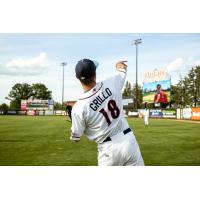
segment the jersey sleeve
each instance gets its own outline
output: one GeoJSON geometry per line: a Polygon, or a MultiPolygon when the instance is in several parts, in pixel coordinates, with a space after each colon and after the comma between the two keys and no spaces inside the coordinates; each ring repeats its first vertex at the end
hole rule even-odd
{"type": "Polygon", "coordinates": [[[84,114],[83,110],[82,110],[75,105],[74,106],[72,110],[72,120],[71,135],[70,139],[75,141],[79,141],[85,130],[85,123],[83,114],[84,114]]]}
{"type": "Polygon", "coordinates": [[[124,69],[119,69],[121,70],[118,69],[116,74],[113,78],[114,84],[117,90],[121,91],[124,85],[126,77],[127,71],[124,69]]]}

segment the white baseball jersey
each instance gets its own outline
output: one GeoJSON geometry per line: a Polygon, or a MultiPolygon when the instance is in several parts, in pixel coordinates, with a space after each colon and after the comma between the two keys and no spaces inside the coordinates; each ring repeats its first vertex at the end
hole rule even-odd
{"type": "Polygon", "coordinates": [[[122,69],[118,70],[116,75],[104,81],[97,83],[96,86],[89,91],[85,92],[73,107],[72,112],[72,125],[71,132],[72,130],[71,140],[79,140],[83,133],[91,140],[99,144],[103,142],[108,136],[112,136],[122,132],[129,127],[123,113],[122,96],[121,91],[123,87],[125,81],[126,75],[126,70],[122,69]]]}

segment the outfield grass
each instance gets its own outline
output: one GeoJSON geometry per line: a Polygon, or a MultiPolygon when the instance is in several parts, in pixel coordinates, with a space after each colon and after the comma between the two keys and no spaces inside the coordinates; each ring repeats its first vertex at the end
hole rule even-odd
{"type": "MultiPolygon", "coordinates": [[[[97,148],[95,143],[90,141],[84,136],[79,143],[74,143],[69,140],[70,132],[70,123],[65,120],[65,117],[56,116],[52,117],[40,116],[42,117],[20,116],[0,116],[0,165],[25,166],[63,166],[97,165],[97,148]]],[[[143,157],[146,165],[179,165],[200,165],[200,124],[178,122],[173,120],[162,120],[150,119],[150,126],[146,127],[143,124],[143,120],[131,118],[127,121],[129,121],[130,126],[135,132],[136,137],[140,146],[143,157]]]]}

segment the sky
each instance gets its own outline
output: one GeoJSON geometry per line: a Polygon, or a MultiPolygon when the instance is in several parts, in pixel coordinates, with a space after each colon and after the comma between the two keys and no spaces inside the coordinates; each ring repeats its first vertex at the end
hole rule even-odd
{"type": "Polygon", "coordinates": [[[171,76],[172,84],[176,84],[180,78],[188,73],[192,66],[200,65],[200,34],[185,34],[175,33],[171,34],[155,33],[148,34],[124,33],[108,34],[110,33],[100,34],[95,33],[57,34],[54,33],[50,34],[32,34],[28,33],[24,34],[13,34],[15,33],[5,34],[0,34],[0,103],[10,103],[5,98],[9,93],[13,85],[17,83],[44,83],[52,92],[52,96],[55,101],[61,102],[62,94],[62,71],[61,62],[67,62],[65,69],[64,101],[76,100],[80,97],[82,90],[79,82],[75,77],[75,65],[79,59],[88,58],[96,61],[100,64],[97,69],[97,81],[102,81],[115,73],[115,63],[121,60],[128,60],[128,66],[127,80],[135,84],[136,48],[132,41],[141,37],[142,42],[138,47],[138,81],[141,86],[144,78],[144,72],[151,71],[155,69],[166,69],[171,76]]]}

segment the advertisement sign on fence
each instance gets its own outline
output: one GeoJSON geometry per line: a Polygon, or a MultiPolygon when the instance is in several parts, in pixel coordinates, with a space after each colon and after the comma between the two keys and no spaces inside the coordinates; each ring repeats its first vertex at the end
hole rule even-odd
{"type": "Polygon", "coordinates": [[[162,118],[163,114],[161,109],[153,109],[155,110],[150,110],[149,112],[149,116],[152,118],[162,118]]]}
{"type": "Polygon", "coordinates": [[[18,111],[16,110],[8,110],[7,113],[7,115],[17,115],[18,113],[18,111]]]}
{"type": "Polygon", "coordinates": [[[176,110],[162,110],[163,116],[163,118],[176,118],[176,110]]]}
{"type": "Polygon", "coordinates": [[[33,110],[28,110],[27,113],[27,115],[31,116],[35,116],[36,114],[37,113],[33,110]]]}
{"type": "Polygon", "coordinates": [[[45,115],[53,115],[55,113],[51,110],[46,110],[45,113],[45,115]]]}
{"type": "Polygon", "coordinates": [[[18,111],[18,114],[21,115],[26,115],[26,111],[18,111]]]}
{"type": "Polygon", "coordinates": [[[192,108],[192,119],[195,120],[200,120],[200,108],[192,108]]]}
{"type": "Polygon", "coordinates": [[[190,108],[184,108],[183,111],[183,119],[191,119],[192,117],[192,109],[190,108]]]}

